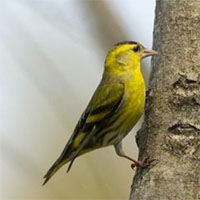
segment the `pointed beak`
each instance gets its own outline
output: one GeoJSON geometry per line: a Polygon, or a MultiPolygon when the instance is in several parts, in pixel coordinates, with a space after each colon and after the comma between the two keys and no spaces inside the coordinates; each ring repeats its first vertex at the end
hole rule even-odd
{"type": "Polygon", "coordinates": [[[158,52],[154,50],[145,49],[142,55],[142,59],[149,56],[156,55],[158,54],[158,52]]]}

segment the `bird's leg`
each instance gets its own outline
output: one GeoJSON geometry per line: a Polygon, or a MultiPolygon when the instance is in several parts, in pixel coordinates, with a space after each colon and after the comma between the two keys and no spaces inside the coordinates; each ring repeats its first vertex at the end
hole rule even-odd
{"type": "Polygon", "coordinates": [[[141,168],[146,168],[155,160],[149,160],[149,158],[145,159],[142,163],[142,161],[137,161],[133,159],[126,155],[124,151],[123,150],[122,146],[122,142],[117,143],[119,144],[114,145],[115,150],[118,156],[119,155],[121,157],[123,157],[133,162],[132,166],[131,164],[132,170],[134,167],[141,168]]]}
{"type": "MultiPolygon", "coordinates": [[[[151,159],[148,157],[147,157],[141,162],[142,161],[137,161],[139,162],[143,165],[139,168],[147,168],[152,162],[156,160],[157,159],[151,159]]],[[[132,163],[131,168],[134,169],[135,167],[139,167],[134,163],[132,163]]]]}

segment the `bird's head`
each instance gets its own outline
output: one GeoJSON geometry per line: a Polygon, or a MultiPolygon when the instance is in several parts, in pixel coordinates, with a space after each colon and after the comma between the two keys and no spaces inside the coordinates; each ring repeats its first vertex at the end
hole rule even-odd
{"type": "Polygon", "coordinates": [[[116,43],[118,44],[114,45],[112,49],[108,52],[105,62],[105,69],[109,70],[110,71],[114,71],[118,73],[122,73],[126,71],[134,70],[141,67],[140,66],[141,60],[146,57],[151,56],[157,54],[157,52],[153,50],[149,50],[145,48],[144,47],[144,46],[139,43],[132,41],[123,41],[125,42],[116,43]]]}

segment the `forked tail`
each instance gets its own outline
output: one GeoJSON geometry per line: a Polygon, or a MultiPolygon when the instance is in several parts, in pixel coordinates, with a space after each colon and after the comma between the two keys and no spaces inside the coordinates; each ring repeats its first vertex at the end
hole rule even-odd
{"type": "Polygon", "coordinates": [[[54,174],[67,162],[64,160],[62,160],[58,158],[56,161],[47,172],[43,178],[45,179],[43,185],[45,185],[54,174]]]}

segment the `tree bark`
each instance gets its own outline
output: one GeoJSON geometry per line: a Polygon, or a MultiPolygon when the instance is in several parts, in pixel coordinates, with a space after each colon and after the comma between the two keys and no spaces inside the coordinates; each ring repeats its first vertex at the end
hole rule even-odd
{"type": "Polygon", "coordinates": [[[160,54],[152,59],[152,71],[149,86],[149,91],[145,111],[145,119],[142,127],[137,134],[136,139],[139,149],[139,159],[142,160],[147,157],[157,159],[146,169],[138,169],[134,177],[130,197],[131,200],[156,200],[160,199],[165,200],[200,200],[200,0],[156,0],[156,15],[154,27],[154,48],[160,54]]]}

